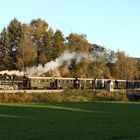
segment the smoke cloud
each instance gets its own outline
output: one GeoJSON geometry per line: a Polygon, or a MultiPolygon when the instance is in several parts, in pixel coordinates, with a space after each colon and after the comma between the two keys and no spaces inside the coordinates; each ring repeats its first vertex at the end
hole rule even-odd
{"type": "Polygon", "coordinates": [[[72,59],[74,59],[76,57],[76,53],[74,52],[71,53],[67,51],[64,52],[64,53],[53,61],[51,61],[47,63],[43,66],[40,64],[38,66],[34,66],[30,68],[26,68],[26,70],[25,74],[30,75],[28,76],[36,75],[38,76],[43,74],[44,73],[51,71],[53,71],[57,69],[59,67],[65,62],[66,62],[70,63],[72,59]]]}
{"type": "Polygon", "coordinates": [[[38,66],[34,66],[30,68],[26,68],[26,70],[25,74],[31,76],[35,75],[38,76],[50,71],[54,71],[54,70],[56,71],[59,67],[63,65],[64,61],[65,63],[66,61],[69,66],[71,64],[71,60],[74,59],[76,59],[76,64],[80,62],[81,60],[86,59],[91,59],[91,56],[85,53],[80,53],[65,51],[64,53],[53,61],[51,61],[47,63],[43,66],[40,64],[38,66]]]}
{"type": "Polygon", "coordinates": [[[93,60],[92,55],[91,55],[87,53],[81,53],[73,52],[65,51],[64,53],[53,61],[51,61],[47,63],[43,66],[41,64],[37,65],[39,66],[27,67],[25,72],[17,70],[10,71],[6,70],[4,71],[0,71],[0,74],[4,75],[5,74],[11,75],[24,76],[24,75],[29,76],[40,76],[47,72],[53,71],[51,72],[55,73],[59,71],[58,68],[64,64],[65,61],[67,65],[66,67],[69,67],[67,66],[71,65],[71,61],[74,59],[76,60],[76,64],[80,63],[82,59],[83,61],[84,59],[92,61],[93,60]]]}

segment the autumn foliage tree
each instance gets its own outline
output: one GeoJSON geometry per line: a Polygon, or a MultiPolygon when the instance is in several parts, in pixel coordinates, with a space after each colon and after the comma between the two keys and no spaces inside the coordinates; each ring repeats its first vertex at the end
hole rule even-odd
{"type": "Polygon", "coordinates": [[[79,35],[75,33],[71,33],[67,38],[68,42],[68,48],[70,51],[77,52],[89,52],[90,46],[86,38],[86,35],[82,35],[84,34],[79,35]]]}
{"type": "MultiPolygon", "coordinates": [[[[136,66],[133,60],[122,52],[115,53],[114,51],[105,49],[105,47],[96,44],[92,44],[88,42],[86,35],[82,34],[70,33],[66,38],[61,30],[54,30],[50,27],[46,21],[39,18],[37,19],[33,19],[30,24],[22,23],[15,18],[10,21],[9,25],[3,29],[0,35],[0,60],[1,64],[0,66],[0,70],[25,70],[27,66],[28,68],[34,65],[37,66],[41,64],[43,67],[48,62],[54,60],[60,56],[66,50],[71,53],[75,52],[76,56],[69,62],[65,62],[57,69],[62,76],[69,77],[80,77],[87,78],[85,77],[94,78],[94,77],[101,78],[105,78],[128,79],[133,79],[140,74],[140,69],[139,62],[136,66]],[[78,59],[80,60],[78,63],[78,59]]],[[[51,76],[53,75],[48,75],[51,76]]]]}
{"type": "Polygon", "coordinates": [[[136,66],[134,63],[134,62],[130,57],[126,56],[124,52],[118,52],[116,53],[117,57],[117,61],[113,64],[112,68],[112,72],[111,70],[113,76],[118,79],[134,79],[135,76],[136,66]]]}

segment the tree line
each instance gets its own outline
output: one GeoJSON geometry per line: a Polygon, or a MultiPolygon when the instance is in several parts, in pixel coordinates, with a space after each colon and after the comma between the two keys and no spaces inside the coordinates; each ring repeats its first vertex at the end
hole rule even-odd
{"type": "MultiPolygon", "coordinates": [[[[67,37],[64,36],[62,31],[58,30],[54,31],[48,24],[45,20],[40,19],[33,19],[29,24],[25,23],[22,23],[16,19],[11,20],[8,26],[4,28],[1,32],[0,37],[0,71],[5,70],[24,70],[28,67],[37,66],[40,64],[43,66],[48,62],[55,59],[59,56],[65,51],[81,53],[89,54],[93,58],[92,61],[89,59],[82,59],[78,65],[74,59],[73,59],[71,64],[66,68],[66,63],[59,67],[58,71],[59,71],[61,76],[68,77],[89,77],[93,78],[94,77],[105,78],[128,79],[133,79],[138,76],[139,76],[140,72],[139,68],[134,61],[123,52],[118,51],[117,53],[112,50],[108,50],[100,45],[94,44],[89,43],[85,34],[70,33],[67,37]]],[[[45,75],[48,76],[52,74],[52,72],[49,72],[45,75]]]]}

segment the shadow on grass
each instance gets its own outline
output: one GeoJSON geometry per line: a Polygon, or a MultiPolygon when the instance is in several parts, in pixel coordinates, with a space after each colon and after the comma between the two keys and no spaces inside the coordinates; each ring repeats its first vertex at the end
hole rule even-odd
{"type": "Polygon", "coordinates": [[[26,108],[31,108],[36,109],[34,108],[46,109],[61,110],[70,111],[83,112],[87,113],[85,112],[90,113],[95,113],[93,112],[98,113],[108,113],[104,111],[100,111],[93,109],[91,110],[87,109],[83,109],[81,105],[80,109],[79,107],[72,107],[68,106],[70,107],[66,106],[61,106],[60,107],[61,103],[57,104],[53,103],[47,103],[49,104],[43,103],[38,103],[40,104],[36,103],[26,103],[28,104],[24,103],[25,104],[21,103],[22,104],[16,103],[12,104],[13,103],[9,104],[4,104],[2,105],[1,103],[1,106],[5,107],[3,106],[8,107],[8,106],[11,107],[20,107],[24,108],[28,107],[26,108]]]}

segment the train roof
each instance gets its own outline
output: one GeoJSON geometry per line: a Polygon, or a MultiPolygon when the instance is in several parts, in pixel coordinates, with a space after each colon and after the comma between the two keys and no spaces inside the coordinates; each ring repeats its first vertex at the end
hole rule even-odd
{"type": "MultiPolygon", "coordinates": [[[[64,80],[73,80],[76,78],[72,77],[42,77],[34,76],[30,76],[27,78],[34,79],[51,79],[64,80]]],[[[103,81],[101,80],[106,81],[110,81],[108,80],[112,81],[125,82],[126,82],[126,80],[116,79],[98,79],[98,78],[95,80],[100,81],[100,80],[103,81]]],[[[82,81],[83,80],[92,81],[96,79],[93,78],[77,78],[77,79],[82,81]]],[[[139,79],[139,81],[140,81],[140,80],[139,79]]]]}
{"type": "Polygon", "coordinates": [[[52,79],[52,77],[44,77],[32,76],[27,77],[30,79],[52,79]]]}

